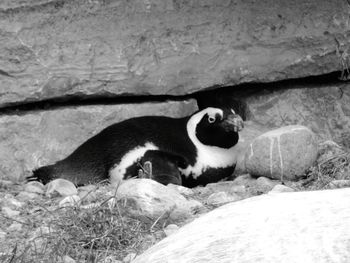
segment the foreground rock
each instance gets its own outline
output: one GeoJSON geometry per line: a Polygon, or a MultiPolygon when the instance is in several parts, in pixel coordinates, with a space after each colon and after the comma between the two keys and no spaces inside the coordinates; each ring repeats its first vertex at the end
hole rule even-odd
{"type": "Polygon", "coordinates": [[[267,263],[278,263],[282,262],[291,263],[317,262],[322,263],[345,263],[350,261],[350,189],[340,189],[310,192],[282,193],[264,195],[225,205],[201,217],[181,228],[177,232],[163,240],[132,261],[138,263],[148,262],[157,263],[167,262],[172,263],[178,262],[187,263],[199,262],[222,263],[226,262],[267,263]]]}
{"type": "Polygon", "coordinates": [[[62,108],[48,111],[39,111],[31,112],[25,115],[4,115],[0,116],[0,132],[2,140],[0,142],[0,159],[3,160],[0,166],[0,175],[9,177],[13,180],[17,180],[29,174],[32,169],[55,162],[65,157],[70,153],[78,146],[92,136],[100,131],[107,126],[127,118],[144,115],[163,115],[175,117],[181,117],[186,116],[194,112],[197,108],[195,100],[180,102],[148,103],[95,106],[94,105],[62,108]]]}
{"type": "Polygon", "coordinates": [[[72,1],[34,0],[22,1],[2,0],[0,4],[0,54],[0,107],[16,103],[74,96],[82,97],[95,96],[164,94],[181,95],[214,86],[229,85],[248,82],[267,82],[287,78],[294,78],[343,70],[342,65],[347,63],[347,56],[340,58],[336,54],[347,54],[348,32],[348,3],[343,0],[307,0],[287,1],[283,0],[251,1],[166,1],[151,0],[147,1],[92,1],[80,0],[72,1]]]}
{"type": "Polygon", "coordinates": [[[312,131],[303,126],[297,125],[291,125],[267,132],[256,138],[251,144],[245,155],[245,162],[247,171],[252,175],[269,177],[273,179],[288,180],[295,180],[304,174],[305,170],[314,164],[317,158],[317,143],[316,138],[312,131]]]}

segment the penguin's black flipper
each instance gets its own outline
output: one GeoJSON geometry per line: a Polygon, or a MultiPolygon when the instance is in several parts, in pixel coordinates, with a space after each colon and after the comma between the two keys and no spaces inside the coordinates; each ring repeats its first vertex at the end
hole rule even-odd
{"type": "Polygon", "coordinates": [[[143,170],[147,163],[150,163],[152,168],[151,173],[146,177],[154,180],[162,184],[166,185],[170,183],[180,185],[182,184],[181,176],[178,168],[181,167],[181,168],[186,166],[184,158],[167,152],[156,150],[148,150],[144,155],[140,161],[140,164],[143,170]]]}
{"type": "Polygon", "coordinates": [[[34,170],[31,176],[26,177],[26,181],[28,182],[33,181],[38,181],[44,184],[46,184],[50,181],[54,179],[52,175],[53,174],[53,170],[52,166],[44,166],[34,170]]]}

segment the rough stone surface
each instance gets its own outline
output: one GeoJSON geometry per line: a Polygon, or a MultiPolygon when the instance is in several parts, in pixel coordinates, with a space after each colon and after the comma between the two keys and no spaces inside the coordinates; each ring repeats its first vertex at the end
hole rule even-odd
{"type": "Polygon", "coordinates": [[[342,188],[346,187],[350,187],[350,180],[335,180],[331,181],[328,185],[330,189],[342,188]]]}
{"type": "Polygon", "coordinates": [[[8,228],[7,230],[10,232],[12,232],[21,231],[23,227],[23,225],[21,223],[17,222],[13,222],[8,228]]]}
{"type": "Polygon", "coordinates": [[[194,195],[194,191],[191,189],[180,185],[168,184],[167,187],[169,188],[177,191],[181,194],[187,197],[189,197],[193,195],[194,195]]]}
{"type": "Polygon", "coordinates": [[[25,186],[24,191],[32,193],[43,194],[45,193],[45,187],[42,183],[34,181],[32,182],[28,182],[25,186]]]}
{"type": "Polygon", "coordinates": [[[0,106],[31,101],[74,96],[104,96],[138,94],[169,94],[174,95],[185,94],[214,86],[229,85],[252,81],[259,82],[313,75],[342,70],[348,59],[348,2],[341,0],[306,0],[230,1],[226,0],[190,1],[161,1],[157,0],[141,1],[32,0],[24,1],[3,0],[0,4],[0,70],[0,106]]]}
{"type": "Polygon", "coordinates": [[[175,224],[170,224],[164,228],[164,233],[165,231],[166,236],[171,236],[169,235],[173,234],[178,231],[179,227],[175,224]]]}
{"type": "Polygon", "coordinates": [[[230,202],[236,201],[240,199],[238,195],[230,194],[225,193],[227,192],[217,192],[210,195],[207,200],[207,204],[212,205],[222,205],[227,203],[230,202]]]}
{"type": "Polygon", "coordinates": [[[271,129],[289,125],[302,125],[307,127],[313,131],[322,141],[331,140],[350,149],[350,86],[348,83],[334,84],[314,84],[311,86],[307,84],[276,84],[276,88],[255,93],[246,99],[251,116],[250,120],[271,129]]]}
{"type": "Polygon", "coordinates": [[[268,192],[271,193],[277,193],[288,192],[292,192],[296,191],[294,189],[284,185],[278,184],[274,186],[271,191],[268,192]]]}
{"type": "Polygon", "coordinates": [[[245,160],[245,154],[249,149],[249,147],[252,141],[257,137],[261,135],[265,132],[267,132],[270,130],[268,128],[258,124],[252,121],[245,121],[244,123],[245,127],[244,128],[239,134],[239,140],[235,147],[236,147],[237,157],[237,161],[234,173],[234,175],[241,175],[247,173],[246,165],[245,160]]]}
{"type": "Polygon", "coordinates": [[[144,115],[163,115],[175,117],[181,117],[189,115],[194,112],[197,108],[195,101],[191,100],[190,101],[178,102],[148,103],[96,106],[96,105],[62,108],[45,111],[39,111],[31,112],[25,115],[4,115],[0,116],[0,132],[1,136],[0,145],[0,159],[3,160],[0,166],[0,178],[20,179],[31,174],[31,170],[40,166],[53,163],[65,157],[86,140],[111,124],[118,122],[127,118],[144,115]]]}
{"type": "Polygon", "coordinates": [[[0,229],[0,240],[1,242],[5,241],[7,233],[3,231],[0,229]]]}
{"type": "Polygon", "coordinates": [[[253,183],[256,183],[256,178],[253,177],[249,174],[242,174],[244,175],[240,175],[235,178],[232,182],[233,185],[249,185],[253,183]]]}
{"type": "Polygon", "coordinates": [[[202,189],[208,193],[210,193],[225,192],[230,195],[231,193],[232,195],[244,193],[246,189],[245,188],[243,184],[237,185],[232,182],[234,181],[220,181],[222,182],[212,183],[211,183],[207,185],[202,189]]]}
{"type": "Polygon", "coordinates": [[[66,207],[75,206],[79,204],[81,200],[81,198],[77,195],[70,195],[72,196],[67,196],[60,201],[59,203],[59,207],[66,207]]]}
{"type": "Polygon", "coordinates": [[[0,178],[0,187],[3,188],[8,188],[14,185],[15,184],[11,181],[9,180],[1,180],[0,178]]]}
{"type": "Polygon", "coordinates": [[[19,193],[16,197],[17,198],[20,200],[25,201],[36,199],[40,197],[40,195],[36,193],[26,192],[27,191],[23,191],[19,193]]]}
{"type": "Polygon", "coordinates": [[[24,203],[19,201],[18,200],[14,198],[9,196],[10,197],[6,197],[2,199],[0,199],[0,200],[3,206],[8,206],[8,207],[16,209],[19,208],[23,207],[24,203]]]}
{"type": "Polygon", "coordinates": [[[46,196],[53,197],[64,196],[62,197],[76,196],[78,193],[77,189],[73,183],[67,180],[63,179],[55,179],[47,184],[46,196]]]}
{"type": "Polygon", "coordinates": [[[123,259],[123,263],[130,263],[135,259],[137,254],[135,253],[130,253],[125,257],[123,259]]]}
{"type": "Polygon", "coordinates": [[[187,218],[191,216],[192,208],[193,210],[192,203],[188,202],[182,195],[175,190],[169,188],[157,182],[150,179],[130,179],[123,182],[117,189],[117,198],[121,200],[125,200],[125,205],[130,215],[139,218],[146,220],[156,220],[162,217],[161,219],[168,219],[175,221],[187,218]]]}
{"type": "Polygon", "coordinates": [[[180,262],[184,263],[201,262],[215,263],[234,262],[245,262],[249,263],[262,262],[266,263],[277,262],[295,263],[314,262],[326,263],[330,262],[345,263],[350,261],[350,208],[349,204],[350,194],[350,188],[343,189],[306,192],[282,193],[277,195],[264,195],[228,204],[214,210],[179,229],[179,231],[164,239],[136,258],[133,263],[141,263],[145,262],[160,263],[166,262],[171,263],[180,262]]]}
{"type": "Polygon", "coordinates": [[[75,263],[76,261],[74,259],[67,255],[65,255],[62,259],[63,263],[75,263]]]}
{"type": "Polygon", "coordinates": [[[87,185],[78,188],[78,195],[80,198],[82,202],[87,202],[89,203],[95,201],[97,197],[96,190],[97,190],[97,186],[95,185],[87,185]]]}
{"type": "Polygon", "coordinates": [[[304,126],[296,125],[290,125],[265,133],[257,138],[251,143],[250,148],[245,155],[245,161],[247,170],[250,174],[268,177],[273,179],[286,180],[294,180],[303,175],[306,169],[313,165],[317,158],[317,144],[314,133],[304,126]]]}
{"type": "Polygon", "coordinates": [[[262,192],[267,192],[273,189],[275,185],[276,185],[280,182],[276,180],[272,180],[266,177],[260,177],[258,178],[257,178],[256,182],[258,190],[262,192]]]}
{"type": "Polygon", "coordinates": [[[4,206],[4,207],[1,208],[1,212],[7,217],[11,218],[16,217],[20,214],[20,211],[19,211],[12,209],[9,207],[4,206]]]}

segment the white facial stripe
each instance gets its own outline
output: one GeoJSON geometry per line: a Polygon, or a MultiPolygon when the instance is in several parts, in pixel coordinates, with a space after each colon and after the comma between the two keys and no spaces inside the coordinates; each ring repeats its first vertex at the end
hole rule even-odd
{"type": "Polygon", "coordinates": [[[215,110],[207,112],[208,116],[209,119],[213,119],[215,120],[217,116],[218,113],[220,115],[220,119],[224,118],[223,117],[223,111],[219,109],[212,108],[210,108],[215,110]]]}
{"type": "Polygon", "coordinates": [[[143,146],[139,146],[132,149],[123,156],[119,164],[117,164],[109,171],[110,181],[112,185],[118,185],[124,178],[127,168],[131,166],[134,163],[140,160],[148,150],[158,150],[159,148],[152,143],[148,142],[143,146]]]}
{"type": "Polygon", "coordinates": [[[234,146],[228,149],[212,146],[205,145],[200,142],[196,136],[196,128],[198,124],[201,120],[205,114],[213,114],[214,116],[219,113],[222,117],[224,112],[220,109],[214,108],[207,108],[192,116],[189,120],[187,124],[187,131],[190,138],[197,150],[197,158],[196,162],[193,166],[189,166],[185,169],[179,169],[185,176],[189,176],[191,173],[194,178],[196,178],[201,175],[206,169],[211,168],[223,168],[235,165],[236,161],[237,151],[236,147],[234,146]]]}
{"type": "Polygon", "coordinates": [[[231,111],[233,114],[236,114],[234,110],[232,108],[231,111]]]}

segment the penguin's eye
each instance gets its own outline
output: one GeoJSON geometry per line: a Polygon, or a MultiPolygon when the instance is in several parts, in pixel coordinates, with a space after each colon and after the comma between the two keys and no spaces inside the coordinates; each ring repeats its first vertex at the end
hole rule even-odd
{"type": "Polygon", "coordinates": [[[209,116],[208,119],[209,124],[210,123],[214,123],[216,120],[216,118],[212,116],[209,116]]]}

